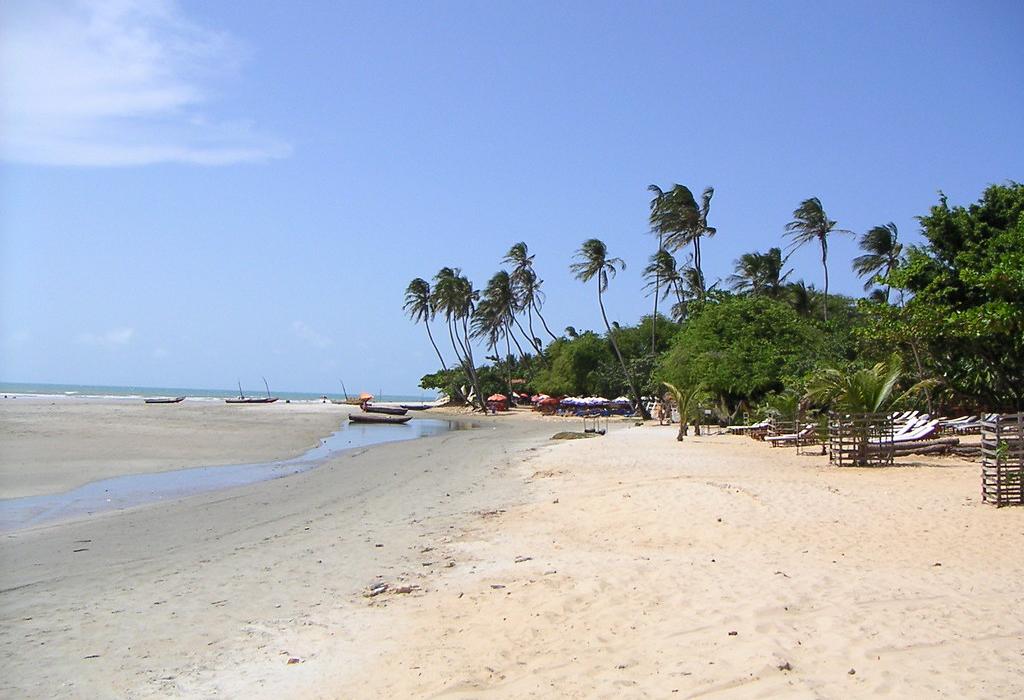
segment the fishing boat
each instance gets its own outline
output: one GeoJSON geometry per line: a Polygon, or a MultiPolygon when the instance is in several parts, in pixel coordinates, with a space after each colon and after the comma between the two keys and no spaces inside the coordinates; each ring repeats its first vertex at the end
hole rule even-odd
{"type": "Polygon", "coordinates": [[[371,413],[375,413],[399,416],[405,415],[407,413],[407,409],[403,407],[377,406],[370,404],[364,404],[362,407],[364,412],[371,413]]]}
{"type": "Polygon", "coordinates": [[[143,401],[148,404],[170,404],[182,402],[186,397],[184,396],[179,396],[177,397],[161,397],[147,398],[143,401]]]}
{"type": "Polygon", "coordinates": [[[408,410],[418,411],[426,410],[432,406],[425,404],[400,404],[401,408],[408,410]]]}
{"type": "Polygon", "coordinates": [[[271,396],[268,385],[265,378],[263,378],[267,391],[267,397],[245,397],[239,381],[239,396],[225,399],[225,402],[229,404],[269,404],[277,401],[278,397],[271,396]]]}
{"type": "Polygon", "coordinates": [[[353,413],[349,415],[349,420],[354,423],[392,424],[403,424],[411,420],[411,416],[402,416],[386,415],[370,413],[353,413]]]}

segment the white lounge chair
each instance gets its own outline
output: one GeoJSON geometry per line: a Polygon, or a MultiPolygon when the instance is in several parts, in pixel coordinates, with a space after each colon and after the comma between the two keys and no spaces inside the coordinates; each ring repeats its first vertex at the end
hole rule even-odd
{"type": "Polygon", "coordinates": [[[796,433],[794,433],[765,437],[765,441],[770,443],[774,447],[785,445],[792,443],[794,445],[798,444],[800,440],[810,437],[817,426],[813,424],[806,426],[796,433]]]}

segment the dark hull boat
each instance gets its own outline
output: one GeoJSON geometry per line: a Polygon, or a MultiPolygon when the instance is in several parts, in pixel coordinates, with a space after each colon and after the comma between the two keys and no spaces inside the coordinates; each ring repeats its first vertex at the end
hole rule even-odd
{"type": "Polygon", "coordinates": [[[411,416],[402,416],[384,415],[368,413],[354,413],[349,415],[349,421],[356,423],[393,424],[403,424],[411,420],[411,416]]]}
{"type": "Polygon", "coordinates": [[[431,406],[425,405],[400,404],[401,408],[408,410],[417,411],[427,410],[431,406]]]}
{"type": "Polygon", "coordinates": [[[366,404],[363,408],[364,411],[368,413],[374,413],[398,416],[402,416],[407,413],[407,409],[403,407],[373,406],[375,405],[366,404]]]}
{"type": "Polygon", "coordinates": [[[268,404],[276,402],[279,399],[270,395],[269,386],[264,377],[265,386],[267,390],[267,397],[245,397],[239,381],[239,396],[225,399],[225,402],[229,404],[268,404]]]}
{"type": "Polygon", "coordinates": [[[180,403],[187,397],[183,396],[178,397],[166,397],[149,398],[145,399],[145,403],[150,404],[165,404],[180,403]]]}

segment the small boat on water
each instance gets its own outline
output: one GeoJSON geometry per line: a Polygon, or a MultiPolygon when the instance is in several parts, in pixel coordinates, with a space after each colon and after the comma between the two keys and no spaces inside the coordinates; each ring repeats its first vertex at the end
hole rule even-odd
{"type": "Polygon", "coordinates": [[[375,413],[399,416],[405,415],[407,413],[407,409],[403,407],[377,406],[370,404],[364,404],[362,407],[364,412],[371,413],[375,413]]]}
{"type": "Polygon", "coordinates": [[[179,396],[177,397],[159,397],[147,398],[143,401],[148,404],[169,404],[182,402],[187,397],[183,396],[179,396]]]}
{"type": "Polygon", "coordinates": [[[229,404],[269,404],[277,401],[278,397],[271,396],[268,385],[265,378],[263,378],[267,391],[267,397],[245,397],[239,381],[239,396],[225,399],[225,402],[229,404]]]}
{"type": "Polygon", "coordinates": [[[411,420],[411,416],[402,416],[386,415],[370,413],[353,413],[349,415],[349,420],[354,423],[392,424],[403,424],[411,420]]]}

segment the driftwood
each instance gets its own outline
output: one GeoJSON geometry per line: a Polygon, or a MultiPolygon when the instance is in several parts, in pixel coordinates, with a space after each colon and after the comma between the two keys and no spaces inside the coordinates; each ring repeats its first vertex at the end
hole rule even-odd
{"type": "Polygon", "coordinates": [[[959,437],[944,437],[936,439],[902,442],[896,442],[890,445],[868,447],[870,452],[875,453],[883,451],[890,451],[895,456],[905,456],[913,454],[943,454],[952,452],[960,443],[959,437]]]}

